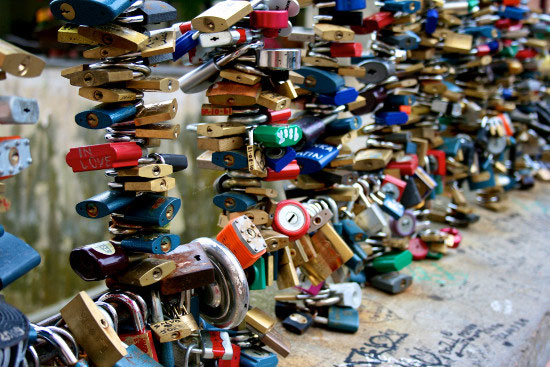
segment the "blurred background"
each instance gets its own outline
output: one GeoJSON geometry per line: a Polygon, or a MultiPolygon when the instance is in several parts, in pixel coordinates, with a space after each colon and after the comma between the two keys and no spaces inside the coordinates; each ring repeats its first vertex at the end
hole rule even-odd
{"type": "MultiPolygon", "coordinates": [[[[1,0],[0,5],[0,37],[45,59],[48,65],[40,77],[28,79],[9,76],[6,80],[0,81],[1,95],[14,95],[38,99],[40,107],[40,119],[36,125],[26,126],[0,125],[0,136],[18,135],[30,139],[33,164],[20,174],[4,181],[7,189],[4,196],[12,202],[11,210],[0,215],[0,222],[7,231],[23,239],[40,252],[43,261],[38,267],[2,291],[8,302],[29,314],[73,295],[80,290],[98,286],[104,282],[85,282],[72,272],[68,260],[71,249],[108,238],[107,226],[108,220],[90,220],[79,216],[74,208],[78,202],[106,190],[108,180],[101,171],[74,173],[65,162],[65,156],[71,147],[104,143],[104,131],[89,130],[79,127],[74,121],[74,114],[97,104],[78,96],[78,87],[70,86],[69,81],[59,75],[62,69],[70,66],[93,62],[82,58],[80,53],[87,48],[56,42],[57,30],[61,24],[53,19],[49,11],[49,1],[29,0],[1,0]]],[[[194,163],[197,152],[194,132],[185,132],[185,124],[200,122],[200,107],[205,98],[203,93],[185,96],[179,90],[175,93],[145,93],[145,104],[177,98],[179,109],[174,122],[183,126],[180,138],[173,141],[163,141],[157,152],[186,154],[190,165],[185,171],[174,174],[178,186],[168,194],[182,199],[182,208],[172,223],[172,233],[180,234],[183,244],[201,236],[214,236],[217,232],[218,209],[212,204],[212,183],[221,171],[198,170],[194,163]]],[[[180,21],[191,19],[210,4],[201,0],[169,1],[177,9],[180,21]]],[[[166,64],[153,69],[153,75],[179,77],[189,69],[182,66],[166,64]]]]}

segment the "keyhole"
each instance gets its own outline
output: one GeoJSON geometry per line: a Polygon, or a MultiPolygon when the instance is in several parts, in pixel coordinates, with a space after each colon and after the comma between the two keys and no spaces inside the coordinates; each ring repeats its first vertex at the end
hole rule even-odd
{"type": "Polygon", "coordinates": [[[298,219],[297,215],[294,213],[289,213],[291,214],[287,215],[287,222],[291,224],[296,224],[298,219]]]}
{"type": "Polygon", "coordinates": [[[103,93],[99,90],[95,90],[93,94],[93,98],[98,101],[103,99],[103,93]]]}
{"type": "Polygon", "coordinates": [[[87,85],[91,85],[93,83],[94,79],[93,74],[89,73],[86,73],[84,76],[84,81],[87,85]]]}
{"type": "Polygon", "coordinates": [[[152,170],[153,175],[155,176],[159,176],[160,174],[160,167],[157,165],[155,165],[152,170]]]}
{"type": "Polygon", "coordinates": [[[201,261],[201,259],[200,255],[195,255],[194,257],[196,261],[201,261]]]}
{"type": "Polygon", "coordinates": [[[9,154],[9,159],[10,163],[12,166],[16,166],[19,163],[20,159],[19,153],[17,148],[13,147],[15,148],[11,148],[9,154]]]}
{"type": "Polygon", "coordinates": [[[374,75],[378,72],[374,69],[370,69],[366,72],[370,75],[374,75]]]}
{"type": "Polygon", "coordinates": [[[87,115],[87,122],[89,126],[93,128],[93,127],[97,127],[99,122],[98,119],[97,115],[95,113],[91,113],[87,115]]]}

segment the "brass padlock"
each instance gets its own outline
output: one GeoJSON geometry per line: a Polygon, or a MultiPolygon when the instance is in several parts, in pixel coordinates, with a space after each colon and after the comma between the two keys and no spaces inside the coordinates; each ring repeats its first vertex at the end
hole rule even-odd
{"type": "Polygon", "coordinates": [[[141,126],[165,121],[170,120],[174,118],[177,112],[178,108],[177,100],[174,98],[173,100],[169,100],[157,103],[149,104],[139,108],[134,119],[135,126],[141,126]]]}
{"type": "Polygon", "coordinates": [[[252,12],[253,8],[250,2],[237,0],[239,1],[225,1],[219,2],[196,17],[191,22],[193,28],[201,32],[208,33],[219,32],[224,31],[252,12]]]}
{"type": "Polygon", "coordinates": [[[45,62],[41,59],[7,42],[0,39],[0,68],[7,73],[20,77],[29,77],[27,78],[35,77],[40,75],[45,66],[45,62]]]}
{"type": "Polygon", "coordinates": [[[175,261],[151,258],[146,258],[134,265],[133,265],[123,273],[117,274],[115,278],[118,283],[142,287],[151,285],[161,280],[171,274],[176,268],[175,261]]]}
{"type": "Polygon", "coordinates": [[[121,26],[113,23],[93,27],[81,26],[78,29],[78,34],[98,43],[104,45],[131,51],[137,51],[150,39],[146,35],[126,27],[121,26]]]}

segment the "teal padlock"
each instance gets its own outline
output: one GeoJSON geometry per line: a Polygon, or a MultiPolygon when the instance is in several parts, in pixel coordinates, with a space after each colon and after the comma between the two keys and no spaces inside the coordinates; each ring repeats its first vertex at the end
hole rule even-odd
{"type": "Polygon", "coordinates": [[[266,288],[266,276],[265,261],[264,257],[260,257],[251,267],[247,268],[247,276],[250,290],[262,290],[266,288]]]}
{"type": "Polygon", "coordinates": [[[400,252],[393,252],[380,256],[376,258],[372,261],[372,266],[376,272],[381,273],[385,273],[394,271],[398,271],[402,269],[411,264],[413,258],[412,253],[408,250],[400,252]]]}

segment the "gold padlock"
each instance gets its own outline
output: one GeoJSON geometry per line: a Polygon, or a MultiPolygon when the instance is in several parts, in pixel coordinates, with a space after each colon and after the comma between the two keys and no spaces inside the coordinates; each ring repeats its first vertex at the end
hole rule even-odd
{"type": "Polygon", "coordinates": [[[125,27],[112,23],[91,27],[79,26],[78,30],[78,34],[98,43],[104,45],[131,51],[137,51],[150,39],[146,35],[126,27],[125,27]]]}
{"type": "Polygon", "coordinates": [[[7,42],[0,39],[0,68],[7,73],[20,77],[35,77],[40,75],[45,66],[45,62],[41,59],[7,42]]]}
{"type": "Polygon", "coordinates": [[[91,69],[70,74],[70,84],[74,86],[89,87],[94,87],[109,83],[128,81],[133,79],[133,73],[131,70],[123,69],[91,69]]]}
{"type": "Polygon", "coordinates": [[[133,182],[129,181],[125,182],[123,186],[125,191],[135,191],[158,192],[166,192],[170,190],[175,187],[175,179],[172,177],[167,176],[167,177],[160,178],[147,181],[137,181],[133,182]]]}
{"type": "Polygon", "coordinates": [[[126,88],[134,89],[138,89],[146,91],[157,91],[169,93],[173,92],[179,89],[179,83],[178,79],[169,77],[146,77],[148,78],[130,80],[125,83],[126,88]]]}
{"type": "Polygon", "coordinates": [[[134,119],[135,126],[141,126],[165,121],[170,120],[174,118],[177,112],[178,107],[177,100],[174,98],[173,100],[169,100],[157,103],[149,104],[139,108],[134,119]]]}
{"type": "Polygon", "coordinates": [[[341,26],[325,23],[318,23],[314,25],[314,33],[318,36],[324,40],[329,41],[335,41],[342,42],[353,41],[355,36],[355,32],[348,28],[341,26]]]}
{"type": "Polygon", "coordinates": [[[164,177],[169,175],[173,173],[173,166],[166,164],[159,164],[155,163],[151,164],[142,165],[130,168],[121,169],[117,170],[117,176],[122,177],[132,177],[151,178],[155,178],[164,177]]]}
{"type": "Polygon", "coordinates": [[[237,0],[238,1],[225,1],[219,2],[196,17],[191,22],[193,28],[204,33],[211,33],[224,31],[252,12],[253,8],[250,2],[237,0]]]}
{"type": "Polygon", "coordinates": [[[176,270],[176,265],[174,261],[161,259],[149,258],[145,258],[122,273],[117,274],[115,278],[118,283],[142,287],[151,285],[163,279],[176,270]]]}
{"type": "Polygon", "coordinates": [[[205,150],[209,150],[217,152],[227,151],[241,149],[244,145],[244,139],[239,136],[232,136],[230,137],[222,138],[218,138],[198,137],[197,141],[197,145],[198,149],[205,150]]]}

